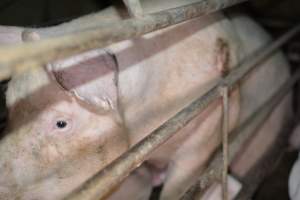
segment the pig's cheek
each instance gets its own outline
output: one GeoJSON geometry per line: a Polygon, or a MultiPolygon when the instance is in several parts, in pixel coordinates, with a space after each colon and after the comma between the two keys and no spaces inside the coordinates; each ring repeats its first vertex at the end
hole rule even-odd
{"type": "Polygon", "coordinates": [[[104,117],[98,117],[98,119],[94,119],[88,122],[89,126],[82,127],[82,133],[76,137],[78,143],[76,148],[79,150],[78,155],[88,151],[90,153],[94,154],[102,163],[104,165],[109,162],[110,162],[122,153],[128,149],[128,144],[126,136],[122,127],[111,119],[104,117]]]}
{"type": "Polygon", "coordinates": [[[54,123],[41,123],[35,127],[35,131],[36,135],[30,145],[31,152],[36,161],[41,165],[46,168],[50,166],[58,166],[60,165],[71,156],[68,148],[71,142],[72,138],[72,128],[68,128],[63,131],[56,128],[54,123]]]}
{"type": "Polygon", "coordinates": [[[53,152],[49,151],[49,145],[45,145],[45,141],[40,138],[36,140],[32,140],[32,137],[31,140],[24,140],[22,146],[22,150],[18,152],[16,156],[12,160],[13,171],[15,178],[16,176],[18,184],[29,184],[38,180],[42,179],[52,173],[55,169],[58,163],[56,162],[58,157],[57,152],[53,152]]]}
{"type": "Polygon", "coordinates": [[[95,153],[99,154],[103,154],[104,151],[104,147],[107,142],[107,138],[106,134],[102,134],[100,133],[104,131],[100,129],[93,129],[93,127],[88,128],[86,127],[78,130],[78,132],[76,135],[69,143],[71,145],[70,148],[74,152],[76,152],[77,156],[83,155],[86,154],[91,154],[95,153]]]}
{"type": "Polygon", "coordinates": [[[31,147],[30,145],[31,153],[34,159],[38,164],[40,168],[42,167],[45,169],[49,168],[50,166],[53,167],[60,164],[63,159],[64,155],[64,153],[61,148],[60,150],[60,145],[55,144],[52,140],[46,137],[47,138],[40,138],[32,142],[32,143],[31,147]]]}

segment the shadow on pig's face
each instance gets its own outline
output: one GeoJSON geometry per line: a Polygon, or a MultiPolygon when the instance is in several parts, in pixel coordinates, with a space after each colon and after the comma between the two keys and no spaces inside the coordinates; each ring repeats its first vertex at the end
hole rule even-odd
{"type": "Polygon", "coordinates": [[[118,121],[113,112],[109,111],[100,113],[90,105],[86,105],[75,96],[67,92],[48,76],[44,69],[29,72],[19,77],[14,77],[9,85],[7,96],[9,107],[9,122],[6,137],[0,142],[0,170],[7,175],[0,177],[0,186],[13,187],[17,189],[22,196],[38,197],[49,193],[57,199],[71,191],[109,163],[128,148],[127,140],[122,132],[123,128],[118,121]],[[49,192],[49,187],[52,188],[49,192]]]}

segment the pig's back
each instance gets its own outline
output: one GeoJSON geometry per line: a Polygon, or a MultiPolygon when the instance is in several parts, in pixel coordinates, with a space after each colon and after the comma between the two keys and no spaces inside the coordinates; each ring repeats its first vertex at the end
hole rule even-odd
{"type": "MultiPolygon", "coordinates": [[[[241,105],[239,120],[240,123],[244,122],[245,120],[273,95],[276,93],[282,84],[289,79],[290,75],[289,70],[289,64],[281,52],[277,52],[258,65],[260,65],[242,80],[240,86],[240,107],[241,105]]],[[[232,169],[238,176],[244,176],[248,171],[255,164],[274,142],[286,122],[291,119],[291,99],[289,94],[276,108],[265,122],[246,145],[244,145],[244,149],[242,152],[242,156],[238,156],[232,165],[232,169]]],[[[270,36],[257,24],[247,16],[237,14],[231,16],[232,21],[239,36],[245,53],[244,57],[248,57],[248,56],[264,47],[272,41],[270,36]]]]}
{"type": "MultiPolygon", "coordinates": [[[[240,120],[243,121],[256,109],[267,99],[277,91],[280,85],[282,85],[290,76],[289,69],[289,65],[281,52],[277,52],[277,53],[268,58],[263,62],[260,63],[260,67],[257,68],[249,75],[242,81],[241,88],[241,105],[242,109],[241,113],[240,120]]],[[[253,53],[260,50],[272,41],[271,37],[260,26],[247,16],[239,14],[234,14],[231,19],[236,31],[239,36],[244,53],[245,53],[243,57],[245,58],[249,56],[253,53]]]]}
{"type": "Polygon", "coordinates": [[[229,45],[228,62],[225,67],[231,67],[236,66],[241,51],[237,37],[234,32],[230,21],[221,14],[215,14],[187,22],[183,24],[145,35],[130,41],[119,43],[110,47],[110,51],[115,53],[119,68],[119,78],[118,82],[120,103],[122,112],[127,126],[132,137],[132,145],[152,131],[196,98],[202,95],[210,89],[215,82],[220,79],[222,66],[219,62],[219,53],[223,45],[229,45]]]}

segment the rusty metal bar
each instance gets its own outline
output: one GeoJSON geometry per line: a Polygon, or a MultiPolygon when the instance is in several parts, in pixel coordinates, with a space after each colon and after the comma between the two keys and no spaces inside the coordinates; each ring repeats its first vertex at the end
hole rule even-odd
{"type": "Polygon", "coordinates": [[[229,155],[228,146],[229,124],[229,95],[228,86],[226,85],[222,85],[220,88],[220,93],[222,97],[223,110],[222,113],[222,145],[223,161],[222,180],[222,194],[223,200],[228,200],[228,167],[229,163],[228,159],[229,155]]]}
{"type": "Polygon", "coordinates": [[[257,190],[262,183],[272,174],[273,174],[282,158],[284,158],[287,151],[289,145],[287,140],[295,127],[297,123],[296,120],[291,120],[289,123],[285,124],[282,130],[276,138],[271,147],[264,154],[259,160],[249,171],[246,175],[242,177],[243,186],[241,190],[234,200],[241,200],[252,199],[253,195],[257,192],[257,190]]]}
{"type": "MultiPolygon", "coordinates": [[[[231,162],[238,151],[242,146],[263,124],[267,120],[274,109],[282,100],[292,88],[296,82],[300,79],[300,71],[295,74],[279,88],[277,92],[273,95],[265,102],[243,123],[239,127],[235,128],[229,136],[229,162],[231,162]]],[[[212,160],[207,168],[199,178],[199,182],[195,185],[199,186],[196,196],[195,199],[200,199],[203,194],[202,192],[216,181],[221,180],[222,176],[223,169],[222,165],[223,159],[222,151],[220,148],[212,160]]]]}
{"type": "Polygon", "coordinates": [[[132,38],[179,23],[220,10],[245,1],[247,0],[215,0],[203,1],[203,0],[198,3],[171,9],[152,14],[144,15],[143,17],[135,18],[119,21],[115,21],[101,25],[100,21],[98,26],[91,29],[80,30],[82,31],[55,38],[49,38],[44,40],[11,46],[0,47],[0,80],[7,78],[15,72],[22,72],[28,68],[41,66],[52,61],[64,58],[85,51],[96,48],[101,48],[116,42],[132,38]]]}
{"type": "Polygon", "coordinates": [[[147,155],[149,155],[152,151],[165,142],[208,106],[213,101],[220,97],[219,88],[225,84],[230,89],[234,87],[236,83],[246,75],[260,63],[262,62],[282,45],[294,36],[300,31],[300,25],[299,25],[274,42],[259,51],[248,57],[237,67],[228,74],[221,82],[217,84],[203,96],[196,100],[150,134],[124,154],[114,161],[103,170],[90,179],[66,198],[68,200],[87,200],[102,199],[106,197],[136,168],[141,165],[147,155]]]}
{"type": "Polygon", "coordinates": [[[135,17],[142,17],[143,13],[143,10],[141,5],[140,0],[123,0],[124,4],[125,4],[128,11],[130,15],[130,16],[135,17]]]}

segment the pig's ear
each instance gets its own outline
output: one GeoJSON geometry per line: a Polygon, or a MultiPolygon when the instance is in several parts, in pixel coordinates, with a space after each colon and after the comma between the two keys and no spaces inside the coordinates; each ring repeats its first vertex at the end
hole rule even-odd
{"type": "Polygon", "coordinates": [[[117,109],[117,64],[114,56],[106,51],[102,50],[94,50],[87,52],[83,53],[64,60],[59,61],[52,63],[47,66],[48,71],[52,72],[53,76],[60,85],[61,87],[70,92],[80,99],[90,104],[97,106],[97,108],[101,108],[106,111],[112,109],[117,109]]]}

